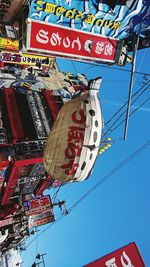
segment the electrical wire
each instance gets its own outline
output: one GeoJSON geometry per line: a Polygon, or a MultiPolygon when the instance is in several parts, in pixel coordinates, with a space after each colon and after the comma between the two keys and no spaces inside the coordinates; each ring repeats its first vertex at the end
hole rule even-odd
{"type": "MultiPolygon", "coordinates": [[[[105,125],[106,125],[110,124],[108,123],[111,122],[116,115],[127,105],[127,101],[126,100],[125,104],[122,105],[115,113],[106,123],[105,125]]],[[[132,95],[132,99],[144,88],[144,90],[144,91],[148,88],[145,88],[144,87],[148,85],[150,82],[149,80],[147,83],[143,85],[132,95]]]]}
{"type": "MultiPolygon", "coordinates": [[[[138,110],[147,102],[150,100],[150,97],[148,97],[144,102],[130,113],[129,117],[132,115],[138,110]]],[[[117,126],[112,129],[110,129],[112,130],[108,132],[110,133],[117,129],[125,120],[124,118],[117,126]]]]}
{"type": "MultiPolygon", "coordinates": [[[[68,209],[68,213],[69,213],[76,207],[96,189],[97,189],[97,187],[101,185],[106,181],[109,179],[117,172],[122,168],[129,162],[144,150],[148,147],[150,146],[150,138],[148,141],[141,146],[133,153],[128,157],[120,163],[107,174],[91,188],[78,200],[68,209]]],[[[38,238],[45,232],[49,229],[55,224],[59,222],[61,220],[66,216],[66,214],[62,214],[64,215],[59,216],[54,222],[49,225],[35,237],[28,243],[27,248],[38,238]]]]}
{"type": "MultiPolygon", "coordinates": [[[[88,65],[93,65],[91,67],[87,68],[87,69],[85,73],[86,74],[89,69],[95,67],[107,68],[121,71],[126,72],[131,72],[131,70],[122,69],[117,67],[108,66],[104,65],[100,64],[102,65],[92,63],[88,63],[88,65]]],[[[136,71],[134,73],[141,75],[143,75],[150,76],[150,74],[148,73],[136,71]]]]}
{"type": "Polygon", "coordinates": [[[123,167],[130,161],[150,145],[150,138],[149,141],[148,141],[145,143],[138,149],[133,153],[126,159],[123,161],[118,165],[111,171],[106,175],[99,181],[90,189],[77,201],[71,206],[72,207],[68,209],[68,212],[70,212],[77,206],[92,192],[99,186],[105,182],[107,180],[115,173],[123,167]]]}
{"type": "MultiPolygon", "coordinates": [[[[102,135],[105,136],[109,133],[112,132],[112,128],[113,130],[119,127],[125,120],[125,118],[122,122],[121,120],[121,123],[117,124],[117,127],[113,128],[114,126],[123,115],[124,115],[125,111],[123,111],[119,116],[119,112],[126,106],[127,102],[123,105],[123,106],[119,108],[111,118],[106,122],[105,126],[107,126],[107,131],[102,135]],[[114,122],[108,127],[108,124],[115,118],[116,118],[114,122]]],[[[142,89],[144,90],[132,101],[131,105],[132,107],[134,103],[139,99],[142,94],[146,92],[146,90],[149,88],[150,84],[149,86],[150,81],[149,81],[141,87],[132,97],[133,99],[141,90],[142,89]],[[147,86],[145,89],[146,84],[147,86]]],[[[146,102],[148,101],[145,101],[142,103],[142,107],[146,102]]],[[[136,112],[138,109],[140,108],[136,108],[136,112]]],[[[133,113],[132,111],[130,115],[134,113],[134,111],[133,113]]]]}

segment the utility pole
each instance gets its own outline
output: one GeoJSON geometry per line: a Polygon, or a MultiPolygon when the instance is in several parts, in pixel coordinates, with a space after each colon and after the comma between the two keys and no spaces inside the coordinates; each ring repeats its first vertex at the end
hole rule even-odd
{"type": "Polygon", "coordinates": [[[42,257],[42,262],[39,263],[43,263],[43,267],[47,267],[45,266],[44,255],[48,254],[46,253],[40,254],[38,253],[36,257],[36,259],[41,259],[42,257]]]}
{"type": "Polygon", "coordinates": [[[133,45],[133,54],[132,69],[130,79],[130,85],[129,90],[128,101],[126,115],[125,127],[124,134],[124,140],[126,140],[127,135],[128,125],[130,113],[131,102],[132,94],[133,85],[134,77],[135,69],[136,61],[136,57],[139,41],[139,34],[135,34],[134,36],[133,45]]]}

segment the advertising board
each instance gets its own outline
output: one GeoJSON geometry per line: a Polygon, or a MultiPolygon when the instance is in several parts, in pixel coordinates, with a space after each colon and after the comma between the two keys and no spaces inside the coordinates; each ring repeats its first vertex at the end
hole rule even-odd
{"type": "Polygon", "coordinates": [[[27,200],[24,203],[25,215],[30,216],[28,215],[38,214],[43,212],[48,211],[51,209],[52,205],[51,200],[49,195],[45,196],[41,196],[27,200]]]}
{"type": "Polygon", "coordinates": [[[48,67],[50,63],[54,62],[55,60],[56,59],[43,56],[37,55],[28,54],[24,54],[20,52],[15,52],[1,51],[0,56],[0,62],[15,64],[27,65],[32,66],[38,66],[40,64],[41,66],[48,67]]]}
{"type": "Polygon", "coordinates": [[[105,266],[110,267],[145,267],[145,265],[143,261],[136,245],[134,242],[131,243],[109,254],[86,265],[83,266],[86,267],[107,267],[105,266]]]}
{"type": "Polygon", "coordinates": [[[104,36],[114,37],[119,39],[123,39],[133,35],[134,32],[138,32],[143,33],[148,30],[150,22],[150,17],[149,0],[130,0],[122,1],[102,0],[104,1],[90,0],[87,1],[83,0],[71,0],[67,1],[57,0],[50,0],[42,1],[32,0],[29,15],[31,19],[45,22],[63,26],[88,32],[96,33],[100,34],[104,36]]]}
{"type": "Polygon", "coordinates": [[[55,220],[54,215],[52,209],[51,210],[37,214],[30,216],[29,217],[29,228],[40,226],[45,224],[54,222],[55,220]]]}
{"type": "Polygon", "coordinates": [[[74,30],[63,26],[59,26],[36,21],[32,21],[28,23],[27,32],[27,46],[26,44],[27,51],[37,51],[41,53],[62,57],[75,58],[82,60],[92,61],[107,62],[114,63],[118,44],[117,40],[113,38],[109,38],[96,34],[85,32],[78,30],[74,30]]]}

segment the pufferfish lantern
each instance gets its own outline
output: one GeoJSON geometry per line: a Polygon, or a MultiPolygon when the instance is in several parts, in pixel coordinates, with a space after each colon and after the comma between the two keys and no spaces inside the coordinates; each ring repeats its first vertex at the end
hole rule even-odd
{"type": "Polygon", "coordinates": [[[44,154],[44,163],[45,169],[50,176],[59,181],[64,182],[69,182],[82,181],[86,179],[90,174],[96,160],[98,153],[101,139],[103,123],[102,114],[98,97],[98,92],[101,84],[102,78],[100,77],[89,81],[86,92],[82,95],[71,100],[65,103],[61,109],[50,133],[45,147],[44,154]]]}

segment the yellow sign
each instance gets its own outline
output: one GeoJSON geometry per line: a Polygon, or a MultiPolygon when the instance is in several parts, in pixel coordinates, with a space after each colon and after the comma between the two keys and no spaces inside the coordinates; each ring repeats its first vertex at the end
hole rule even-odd
{"type": "Polygon", "coordinates": [[[19,51],[19,41],[17,40],[13,40],[8,38],[0,37],[0,49],[2,49],[14,51],[19,51]]]}
{"type": "Polygon", "coordinates": [[[48,67],[50,63],[51,64],[54,64],[55,60],[55,58],[51,57],[51,58],[43,56],[34,55],[30,54],[26,54],[10,52],[6,51],[1,51],[0,56],[0,61],[5,62],[3,63],[8,63],[21,64],[33,66],[43,66],[48,67]]]}

